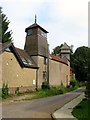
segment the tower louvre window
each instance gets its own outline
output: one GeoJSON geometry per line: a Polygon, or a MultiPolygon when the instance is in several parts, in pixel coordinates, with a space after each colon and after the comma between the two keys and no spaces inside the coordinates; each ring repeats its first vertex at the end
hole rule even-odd
{"type": "Polygon", "coordinates": [[[29,29],[27,32],[28,37],[30,35],[32,35],[32,29],[29,29]]]}
{"type": "Polygon", "coordinates": [[[47,34],[45,32],[41,31],[41,35],[45,37],[47,37],[47,34]]]}

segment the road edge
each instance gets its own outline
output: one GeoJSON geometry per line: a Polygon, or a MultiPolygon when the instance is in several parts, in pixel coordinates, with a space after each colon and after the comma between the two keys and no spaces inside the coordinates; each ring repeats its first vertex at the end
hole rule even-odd
{"type": "Polygon", "coordinates": [[[75,98],[71,100],[62,107],[57,110],[54,111],[54,113],[51,114],[51,116],[53,120],[57,120],[58,118],[65,118],[66,115],[68,117],[69,116],[70,118],[73,118],[73,119],[78,120],[72,115],[72,113],[71,113],[73,111],[73,108],[78,105],[82,101],[83,98],[85,98],[85,94],[83,93],[75,98]],[[62,115],[63,117],[61,117],[61,115],[60,114],[63,112],[63,114],[62,115]],[[68,113],[66,113],[66,110],[68,110],[68,113]],[[69,109],[71,109],[69,110],[69,109]],[[76,102],[77,101],[77,102],[76,102]],[[63,115],[64,115],[64,116],[63,115]]]}

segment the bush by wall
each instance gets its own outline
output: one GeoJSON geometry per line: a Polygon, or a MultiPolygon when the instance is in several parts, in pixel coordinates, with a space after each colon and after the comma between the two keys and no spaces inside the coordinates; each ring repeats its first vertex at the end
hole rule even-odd
{"type": "Polygon", "coordinates": [[[73,79],[71,79],[70,84],[71,87],[74,88],[78,88],[79,86],[79,82],[77,80],[73,79]]]}
{"type": "Polygon", "coordinates": [[[50,89],[50,87],[48,83],[49,82],[44,81],[46,82],[42,82],[42,89],[50,89]]]}
{"type": "Polygon", "coordinates": [[[3,99],[7,98],[8,94],[9,96],[9,91],[8,84],[5,84],[4,82],[2,89],[2,98],[5,98],[3,99]]]}
{"type": "Polygon", "coordinates": [[[20,92],[19,91],[19,87],[17,87],[15,91],[15,94],[19,94],[20,92]]]}

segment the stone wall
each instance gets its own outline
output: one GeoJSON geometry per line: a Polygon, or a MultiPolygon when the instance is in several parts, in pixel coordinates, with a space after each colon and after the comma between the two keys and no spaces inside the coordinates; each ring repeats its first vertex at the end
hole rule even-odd
{"type": "Polygon", "coordinates": [[[44,57],[40,56],[38,56],[38,67],[39,67],[37,76],[38,80],[37,79],[38,83],[37,81],[38,84],[39,89],[40,88],[42,84],[42,82],[46,81],[47,79],[47,65],[44,64],[44,57]],[[44,76],[44,74],[45,70],[46,72],[44,76]],[[45,77],[46,75],[46,79],[45,77]]]}
{"type": "MultiPolygon", "coordinates": [[[[35,56],[31,57],[37,62],[39,69],[38,67],[38,71],[37,69],[29,68],[24,68],[26,67],[23,68],[21,67],[13,53],[9,52],[5,52],[1,54],[0,57],[2,57],[2,81],[1,83],[0,81],[0,87],[2,87],[2,83],[3,82],[4,83],[8,84],[8,86],[10,89],[10,91],[15,92],[15,89],[16,91],[17,87],[19,87],[21,92],[24,92],[28,90],[29,89],[36,89],[36,85],[39,88],[41,88],[42,82],[47,81],[48,70],[47,69],[47,64],[44,63],[44,60],[45,58],[41,56],[35,56]],[[44,73],[46,70],[46,79],[44,73]]],[[[62,82],[64,86],[70,85],[69,84],[70,80],[70,63],[69,61],[67,66],[66,64],[53,60],[49,59],[49,82],[50,86],[60,86],[62,82]]]]}
{"type": "Polygon", "coordinates": [[[70,78],[70,66],[67,65],[53,60],[49,60],[49,82],[51,86],[60,86],[61,84],[61,83],[65,86],[67,86],[69,84],[70,78]]]}
{"type": "Polygon", "coordinates": [[[21,67],[13,53],[9,52],[4,52],[2,55],[2,79],[3,83],[9,84],[7,85],[9,86],[7,87],[14,88],[20,87],[20,88],[24,87],[28,88],[27,87],[29,88],[30,85],[30,88],[34,88],[35,90],[36,86],[36,69],[30,68],[23,68],[21,67]]]}

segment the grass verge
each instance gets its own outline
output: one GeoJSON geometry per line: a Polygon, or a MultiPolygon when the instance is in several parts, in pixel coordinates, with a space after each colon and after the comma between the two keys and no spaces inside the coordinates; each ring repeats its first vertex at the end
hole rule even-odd
{"type": "Polygon", "coordinates": [[[90,100],[87,100],[86,98],[84,99],[74,108],[72,112],[73,116],[77,118],[79,120],[89,120],[90,118],[90,113],[89,115],[90,109],[90,100]]]}
{"type": "Polygon", "coordinates": [[[58,95],[66,93],[76,89],[78,88],[72,88],[74,89],[70,88],[72,89],[68,88],[67,88],[63,86],[58,86],[60,87],[53,87],[49,89],[41,89],[33,93],[35,94],[32,96],[27,96],[25,99],[25,100],[36,99],[45,97],[58,95]]]}
{"type": "Polygon", "coordinates": [[[78,88],[76,86],[71,88],[67,88],[62,85],[63,86],[53,87],[49,89],[41,89],[37,91],[30,91],[27,93],[19,93],[14,95],[10,95],[6,96],[6,94],[4,98],[1,99],[5,101],[8,100],[18,101],[25,100],[29,100],[41,98],[51,96],[63,94],[74,90],[78,88]]]}

